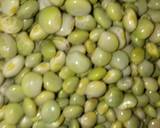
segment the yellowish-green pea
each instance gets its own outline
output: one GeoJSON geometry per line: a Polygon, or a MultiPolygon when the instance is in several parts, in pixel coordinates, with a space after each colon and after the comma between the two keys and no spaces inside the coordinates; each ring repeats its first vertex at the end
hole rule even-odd
{"type": "Polygon", "coordinates": [[[86,72],[89,70],[91,63],[88,57],[83,54],[79,52],[71,52],[73,53],[69,53],[66,58],[66,65],[74,72],[78,74],[86,72]]]}
{"type": "Polygon", "coordinates": [[[70,128],[80,128],[80,125],[78,120],[74,119],[72,120],[71,121],[69,127],[70,128]]]}
{"type": "Polygon", "coordinates": [[[147,11],[147,0],[137,0],[135,3],[135,7],[136,5],[138,15],[141,16],[147,11]]]}
{"type": "Polygon", "coordinates": [[[67,93],[62,89],[58,92],[58,98],[65,98],[69,97],[69,94],[67,93]]]}
{"type": "Polygon", "coordinates": [[[78,1],[80,0],[66,0],[65,5],[65,10],[70,14],[74,16],[83,16],[89,14],[91,10],[91,6],[89,2],[89,1],[84,0],[78,1]]]}
{"type": "Polygon", "coordinates": [[[103,79],[105,83],[110,84],[117,82],[122,76],[122,74],[120,70],[114,69],[110,69],[106,74],[104,78],[103,79]]]}
{"type": "Polygon", "coordinates": [[[83,78],[79,81],[79,82],[78,86],[76,90],[76,93],[80,95],[84,95],[88,84],[89,83],[89,79],[85,77],[83,78]]]}
{"type": "Polygon", "coordinates": [[[36,116],[37,110],[35,102],[30,98],[25,98],[23,102],[23,108],[25,115],[31,118],[32,117],[36,116]]]}
{"type": "Polygon", "coordinates": [[[109,30],[114,33],[117,37],[119,41],[119,49],[125,48],[123,47],[125,46],[127,42],[126,41],[126,36],[125,32],[123,28],[119,26],[112,26],[109,30]]]}
{"type": "Polygon", "coordinates": [[[145,60],[139,64],[138,67],[138,71],[140,75],[141,76],[146,77],[150,76],[153,72],[154,68],[154,66],[150,61],[146,60],[145,60]],[[150,70],[145,70],[148,69],[150,70]]]}
{"type": "Polygon", "coordinates": [[[120,46],[119,45],[118,39],[114,33],[107,31],[105,32],[103,32],[100,36],[98,43],[98,46],[104,50],[108,52],[114,52],[116,50],[118,50],[116,49],[120,46]]]}
{"type": "Polygon", "coordinates": [[[95,123],[96,125],[97,116],[96,118],[96,113],[94,112],[88,112],[83,115],[82,116],[80,119],[80,123],[82,127],[85,127],[90,128],[94,127],[95,123]]]}
{"type": "Polygon", "coordinates": [[[113,109],[109,108],[107,112],[105,114],[106,120],[108,120],[110,122],[115,122],[116,121],[116,117],[115,112],[113,109]]]}
{"type": "Polygon", "coordinates": [[[20,120],[18,127],[19,126],[21,128],[27,128],[31,127],[33,123],[31,119],[29,117],[25,116],[20,120]]]}
{"type": "Polygon", "coordinates": [[[71,94],[75,91],[77,87],[79,82],[79,78],[75,76],[69,78],[65,80],[64,79],[63,85],[63,89],[66,93],[71,94]]]}
{"type": "Polygon", "coordinates": [[[120,105],[118,106],[120,110],[121,109],[129,109],[134,108],[137,104],[137,99],[136,98],[133,94],[127,93],[124,95],[124,98],[120,105]]]}
{"type": "Polygon", "coordinates": [[[54,45],[51,40],[44,40],[41,44],[41,54],[43,55],[43,59],[47,61],[51,59],[52,57],[56,55],[56,50],[54,45]]]}
{"type": "Polygon", "coordinates": [[[42,120],[49,123],[56,121],[60,116],[60,110],[61,112],[60,107],[57,102],[53,100],[48,100],[50,101],[45,102],[42,107],[41,110],[41,112],[42,120]]]}
{"type": "Polygon", "coordinates": [[[131,51],[131,55],[130,58],[132,62],[136,64],[140,64],[144,59],[145,57],[145,53],[144,49],[140,48],[135,48],[131,51]]]}
{"type": "Polygon", "coordinates": [[[58,30],[56,34],[60,36],[65,36],[69,35],[72,31],[74,27],[75,19],[74,20],[73,16],[69,15],[71,14],[63,13],[62,18],[62,24],[60,29],[58,30]]]}
{"type": "Polygon", "coordinates": [[[46,90],[54,92],[58,92],[62,87],[62,80],[59,76],[58,78],[58,75],[50,71],[45,73],[44,72],[43,81],[44,85],[43,85],[46,90]]]}
{"type": "Polygon", "coordinates": [[[3,2],[1,1],[0,5],[1,3],[1,12],[2,12],[7,15],[11,16],[15,14],[17,11],[19,7],[19,0],[4,0],[3,2]]]}
{"type": "Polygon", "coordinates": [[[134,82],[132,87],[132,91],[134,95],[142,95],[144,91],[144,85],[143,80],[139,77],[134,77],[134,82]]]}
{"type": "Polygon", "coordinates": [[[45,33],[44,31],[40,25],[40,24],[37,23],[32,26],[34,27],[32,27],[29,35],[32,40],[37,41],[45,39],[47,35],[46,31],[45,33]]]}
{"type": "Polygon", "coordinates": [[[146,50],[149,55],[154,58],[159,58],[160,54],[159,50],[156,44],[154,43],[147,43],[146,46],[146,50]]]}
{"type": "Polygon", "coordinates": [[[53,7],[47,7],[41,10],[39,16],[38,22],[42,28],[46,33],[53,33],[57,32],[60,28],[62,23],[62,19],[60,10],[56,7],[52,6],[53,7]]]}
{"type": "Polygon", "coordinates": [[[149,116],[153,118],[155,118],[157,115],[156,109],[151,105],[149,104],[144,107],[144,112],[149,116]]]}
{"type": "Polygon", "coordinates": [[[94,51],[96,47],[96,43],[89,39],[85,42],[84,46],[85,44],[85,48],[88,54],[92,54],[94,51]]]}
{"type": "Polygon", "coordinates": [[[36,66],[41,62],[42,58],[42,57],[41,53],[36,52],[38,53],[33,53],[27,56],[25,62],[25,66],[28,68],[32,68],[36,66]]]}
{"type": "Polygon", "coordinates": [[[136,116],[132,116],[131,118],[124,123],[124,126],[127,128],[139,128],[139,123],[140,123],[136,116]]]}
{"type": "Polygon", "coordinates": [[[40,74],[33,72],[27,72],[29,73],[25,74],[22,80],[22,83],[21,83],[24,94],[29,97],[35,97],[41,92],[42,86],[42,76],[40,74]]]}
{"type": "Polygon", "coordinates": [[[147,13],[148,13],[151,18],[153,22],[158,23],[160,22],[160,18],[159,17],[160,11],[158,10],[149,9],[147,13]]]}
{"type": "Polygon", "coordinates": [[[132,67],[128,66],[122,71],[123,76],[125,77],[130,75],[131,73],[131,68],[132,67]]]}
{"type": "Polygon", "coordinates": [[[0,56],[4,58],[11,58],[15,56],[17,52],[17,50],[16,43],[14,39],[11,35],[3,33],[0,33],[0,56]]]}
{"type": "Polygon", "coordinates": [[[31,54],[32,50],[33,52],[34,47],[34,43],[29,37],[26,32],[22,32],[18,34],[16,38],[17,46],[18,53],[24,56],[26,56],[30,54],[31,54]]]}
{"type": "Polygon", "coordinates": [[[109,63],[111,60],[112,54],[103,50],[99,47],[97,47],[92,54],[91,59],[93,64],[97,66],[104,66],[108,64],[109,64],[109,63]]]}
{"type": "Polygon", "coordinates": [[[160,1],[158,0],[150,0],[148,3],[148,7],[151,9],[155,9],[156,10],[160,9],[160,1]]]}
{"type": "Polygon", "coordinates": [[[123,11],[121,5],[117,2],[112,2],[108,3],[108,5],[106,9],[106,11],[108,15],[113,21],[118,20],[118,21],[122,19],[123,13],[123,11]]]}
{"type": "Polygon", "coordinates": [[[83,107],[82,107],[78,105],[69,105],[65,107],[63,111],[63,114],[66,119],[73,119],[79,117],[83,112],[83,107]]]}
{"type": "Polygon", "coordinates": [[[57,72],[58,71],[64,66],[65,62],[66,55],[65,54],[63,51],[58,51],[54,57],[50,60],[50,68],[53,72],[57,72]]]}
{"type": "Polygon", "coordinates": [[[122,128],[123,125],[122,124],[120,121],[116,121],[113,123],[112,124],[111,128],[122,128]]]}
{"type": "Polygon", "coordinates": [[[139,107],[138,107],[134,109],[134,113],[139,119],[143,120],[145,117],[145,113],[143,109],[139,107]]]}
{"type": "Polygon", "coordinates": [[[24,99],[24,95],[22,89],[23,88],[19,85],[13,85],[11,86],[7,89],[6,96],[9,100],[11,102],[19,102],[23,100],[24,99]]]}
{"type": "Polygon", "coordinates": [[[43,62],[39,64],[35,67],[34,67],[33,71],[37,72],[38,73],[44,74],[45,72],[49,71],[50,67],[50,64],[47,62],[43,62]]]}
{"type": "Polygon", "coordinates": [[[111,124],[112,126],[111,122],[107,121],[106,121],[102,124],[106,127],[104,128],[111,128],[111,124]]]}
{"type": "Polygon", "coordinates": [[[4,80],[4,74],[3,76],[2,72],[0,72],[0,86],[3,84],[4,80]]]}
{"type": "Polygon", "coordinates": [[[23,21],[17,17],[15,16],[7,16],[4,15],[0,16],[0,30],[1,30],[6,33],[13,34],[19,32],[23,27],[23,21]]]}
{"type": "Polygon", "coordinates": [[[70,46],[69,42],[66,38],[59,36],[55,36],[55,38],[54,36],[52,40],[55,46],[58,50],[67,51],[69,50],[70,46]]]}
{"type": "Polygon", "coordinates": [[[154,29],[154,24],[152,23],[153,22],[145,18],[143,18],[139,20],[138,23],[138,24],[134,32],[135,32],[135,36],[140,39],[145,39],[151,35],[154,29]]]}
{"type": "Polygon", "coordinates": [[[87,86],[86,91],[86,93],[85,93],[88,98],[97,98],[103,96],[106,90],[106,86],[103,82],[99,81],[94,81],[90,82],[87,86]]]}
{"type": "Polygon", "coordinates": [[[75,45],[70,48],[68,52],[68,53],[75,52],[77,51],[82,53],[85,54],[86,53],[86,49],[84,45],[80,44],[81,45],[75,45]]]}
{"type": "Polygon", "coordinates": [[[85,112],[90,112],[95,110],[97,106],[98,102],[98,100],[94,98],[90,98],[92,99],[89,99],[85,102],[84,109],[85,112]]]}
{"type": "Polygon", "coordinates": [[[160,24],[155,24],[155,26],[154,30],[149,39],[150,39],[151,42],[158,43],[160,42],[160,24]]]}
{"type": "Polygon", "coordinates": [[[34,122],[32,127],[35,128],[45,128],[46,126],[46,124],[42,121],[38,121],[34,122]]]}
{"type": "MultiPolygon", "coordinates": [[[[159,128],[160,124],[160,120],[155,118],[151,120],[150,119],[148,126],[148,128],[159,128]]],[[[158,1],[157,0],[157,2],[158,2],[158,1]]]]}
{"type": "Polygon", "coordinates": [[[117,87],[113,87],[111,88],[107,91],[107,92],[105,96],[105,100],[108,106],[112,107],[116,107],[120,105],[122,103],[123,99],[123,94],[121,90],[120,91],[117,87]]]}
{"type": "Polygon", "coordinates": [[[100,67],[96,67],[92,69],[91,69],[88,74],[88,79],[91,80],[98,80],[102,79],[105,75],[106,74],[106,70],[104,68],[100,67]]]}
{"type": "Polygon", "coordinates": [[[87,15],[83,16],[79,16],[75,17],[75,26],[80,29],[89,31],[95,28],[96,26],[96,22],[92,15],[87,15]]]}
{"type": "Polygon", "coordinates": [[[91,41],[96,42],[99,40],[100,36],[104,31],[102,28],[97,28],[93,29],[90,33],[89,37],[91,41]]]}
{"type": "Polygon", "coordinates": [[[127,8],[125,14],[123,18],[123,24],[125,28],[128,32],[131,32],[135,30],[137,26],[137,18],[136,14],[134,10],[130,8],[127,8]]]}
{"type": "Polygon", "coordinates": [[[34,19],[33,21],[33,18],[29,18],[31,19],[23,19],[23,30],[25,31],[31,27],[33,23],[34,19]]]}
{"type": "Polygon", "coordinates": [[[84,43],[88,38],[89,34],[87,31],[78,29],[73,31],[72,31],[68,37],[69,38],[67,38],[69,42],[73,45],[76,45],[84,43]]]}
{"type": "Polygon", "coordinates": [[[129,90],[132,86],[133,84],[133,79],[130,77],[125,77],[121,79],[117,82],[117,86],[120,90],[125,91],[129,90]]]}
{"type": "Polygon", "coordinates": [[[142,107],[146,106],[147,105],[149,101],[149,97],[145,94],[143,94],[139,96],[136,96],[138,104],[137,102],[137,106],[142,107]]]}
{"type": "Polygon", "coordinates": [[[53,100],[55,98],[55,94],[53,92],[47,91],[42,91],[40,94],[35,97],[35,101],[38,106],[42,106],[45,102],[49,100],[53,100]]]}
{"type": "Polygon", "coordinates": [[[23,19],[32,18],[37,12],[39,8],[38,2],[34,0],[27,0],[29,1],[25,1],[19,8],[17,12],[17,16],[23,19]]]}
{"type": "Polygon", "coordinates": [[[65,0],[49,0],[53,5],[58,6],[58,7],[63,5],[64,1],[65,0]]]}
{"type": "Polygon", "coordinates": [[[83,106],[85,103],[85,96],[74,93],[75,94],[70,95],[70,102],[69,100],[70,104],[71,105],[79,105],[83,106]]]}
{"type": "Polygon", "coordinates": [[[5,120],[7,124],[11,124],[14,125],[18,123],[22,117],[24,113],[23,114],[23,109],[21,105],[19,104],[14,103],[10,103],[6,106],[5,111],[4,120],[5,120]]]}
{"type": "Polygon", "coordinates": [[[69,105],[69,99],[65,98],[59,98],[55,100],[58,102],[58,103],[60,107],[60,108],[64,109],[65,107],[69,105]]]}
{"type": "Polygon", "coordinates": [[[145,89],[147,89],[149,91],[153,91],[154,92],[158,90],[158,83],[154,78],[150,77],[145,77],[143,78],[145,89]]]}
{"type": "Polygon", "coordinates": [[[112,56],[112,58],[110,62],[111,67],[121,70],[127,67],[129,63],[129,59],[127,54],[124,52],[120,50],[119,50],[115,52],[114,52],[112,56]]]}
{"type": "Polygon", "coordinates": [[[24,65],[24,57],[20,55],[18,55],[9,60],[4,64],[3,71],[3,75],[6,77],[12,77],[16,75],[20,72],[24,65]]]}
{"type": "Polygon", "coordinates": [[[158,92],[150,91],[146,91],[146,94],[149,98],[150,105],[151,104],[156,106],[156,104],[159,104],[160,98],[160,94],[158,92]]]}
{"type": "Polygon", "coordinates": [[[136,35],[134,31],[133,34],[132,32],[130,39],[131,37],[131,42],[133,46],[138,47],[143,47],[145,43],[145,40],[143,39],[139,39],[136,35]]]}
{"type": "Polygon", "coordinates": [[[131,63],[131,75],[133,76],[137,76],[138,74],[138,65],[137,65],[133,63],[131,63]]]}
{"type": "Polygon", "coordinates": [[[1,93],[0,95],[0,111],[2,114],[0,114],[0,121],[3,120],[1,118],[3,118],[3,113],[3,109],[2,109],[5,101],[4,97],[1,93]]]}
{"type": "Polygon", "coordinates": [[[105,101],[103,99],[102,101],[98,103],[97,108],[97,110],[98,114],[102,115],[106,113],[108,111],[109,107],[105,101]]]}
{"type": "Polygon", "coordinates": [[[66,66],[62,67],[59,73],[59,75],[62,79],[66,79],[70,77],[74,76],[75,73],[66,66]]]}
{"type": "Polygon", "coordinates": [[[3,128],[16,128],[16,125],[10,124],[9,125],[6,121],[2,121],[0,124],[0,127],[3,128]]]}
{"type": "Polygon", "coordinates": [[[116,116],[119,121],[124,122],[130,119],[131,115],[132,115],[132,111],[130,109],[126,109],[124,110],[118,109],[116,108],[115,110],[116,116]]]}
{"type": "Polygon", "coordinates": [[[103,8],[97,7],[98,8],[94,8],[93,13],[95,19],[100,26],[102,26],[102,28],[107,29],[111,26],[112,22],[110,18],[108,16],[103,8]]]}
{"type": "Polygon", "coordinates": [[[131,58],[131,53],[134,48],[135,47],[130,44],[128,45],[121,50],[125,52],[126,52],[129,58],[130,56],[131,58]]]}

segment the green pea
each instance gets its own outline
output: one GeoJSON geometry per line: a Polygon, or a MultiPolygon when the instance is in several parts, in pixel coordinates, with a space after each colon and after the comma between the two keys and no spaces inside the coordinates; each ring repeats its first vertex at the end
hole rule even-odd
{"type": "Polygon", "coordinates": [[[105,83],[110,84],[117,82],[122,76],[122,72],[121,74],[120,70],[114,69],[110,69],[106,74],[103,80],[104,80],[105,83]]]}
{"type": "Polygon", "coordinates": [[[149,20],[145,18],[143,18],[139,20],[138,23],[136,30],[135,28],[135,33],[136,37],[138,37],[140,39],[145,39],[151,35],[153,31],[154,27],[154,24],[149,20]]]}
{"type": "Polygon", "coordinates": [[[129,109],[121,110],[123,109],[117,109],[116,107],[115,111],[117,118],[119,121],[124,122],[128,120],[129,120],[132,115],[132,111],[129,109]]]}
{"type": "Polygon", "coordinates": [[[116,120],[116,116],[114,110],[110,108],[109,110],[108,108],[108,110],[105,114],[106,119],[110,122],[115,122],[116,120]]]}
{"type": "Polygon", "coordinates": [[[29,117],[25,116],[24,116],[19,123],[19,127],[22,128],[26,128],[31,127],[33,123],[32,122],[32,121],[29,117]]]}
{"type": "Polygon", "coordinates": [[[53,93],[49,91],[43,91],[38,95],[36,96],[35,101],[38,106],[42,106],[45,102],[49,100],[53,100],[55,96],[54,93],[53,93]]]}
{"type": "Polygon", "coordinates": [[[1,57],[6,58],[11,58],[15,56],[17,52],[16,42],[15,41],[13,37],[8,34],[2,33],[0,33],[0,53],[1,57]]]}
{"type": "Polygon", "coordinates": [[[78,120],[75,119],[71,121],[69,127],[70,128],[80,128],[80,125],[78,120]]]}
{"type": "Polygon", "coordinates": [[[130,77],[125,77],[121,79],[117,82],[117,86],[120,90],[125,91],[129,90],[132,86],[133,84],[133,79],[130,77]]]}
{"type": "Polygon", "coordinates": [[[49,0],[53,5],[58,6],[62,6],[64,2],[64,0],[49,0]]]}
{"type": "Polygon", "coordinates": [[[146,50],[149,55],[154,58],[158,58],[160,55],[159,50],[156,44],[154,43],[147,43],[146,46],[146,50]]]}
{"type": "Polygon", "coordinates": [[[150,105],[148,105],[144,107],[144,110],[147,115],[153,118],[155,118],[157,115],[157,113],[154,107],[150,105]]]}
{"type": "Polygon", "coordinates": [[[39,6],[38,8],[38,2],[34,0],[30,0],[26,1],[22,4],[18,10],[17,15],[19,17],[23,19],[31,18],[35,15],[38,10],[39,6]]]}
{"type": "Polygon", "coordinates": [[[132,67],[128,66],[122,71],[124,77],[129,76],[131,73],[131,68],[132,67]]]}
{"type": "Polygon", "coordinates": [[[98,100],[94,98],[90,98],[92,99],[89,99],[85,102],[84,109],[85,112],[90,112],[95,110],[97,106],[98,102],[98,100]]]}
{"type": "Polygon", "coordinates": [[[62,67],[59,73],[59,75],[62,79],[66,79],[70,77],[74,76],[75,73],[66,66],[62,67]]]}
{"type": "Polygon", "coordinates": [[[39,74],[34,72],[30,72],[25,75],[24,76],[22,80],[22,88],[25,95],[29,97],[34,97],[38,95],[41,91],[42,87],[42,76],[39,74]]]}
{"type": "Polygon", "coordinates": [[[159,103],[160,99],[160,94],[158,92],[150,91],[146,91],[146,95],[150,98],[149,99],[150,104],[155,105],[159,103]]]}
{"type": "Polygon", "coordinates": [[[124,126],[128,128],[139,128],[139,120],[136,118],[138,117],[132,116],[129,120],[124,123],[124,126]]]}
{"type": "Polygon", "coordinates": [[[6,106],[5,111],[4,120],[8,123],[6,124],[10,124],[14,125],[18,123],[19,122],[23,115],[23,110],[21,105],[19,104],[14,103],[10,103],[6,106]]]}
{"type": "Polygon", "coordinates": [[[160,34],[159,36],[160,30],[160,24],[155,24],[155,26],[154,30],[149,39],[153,42],[158,43],[160,42],[160,34]]]}
{"type": "Polygon", "coordinates": [[[70,105],[79,105],[83,106],[85,103],[85,96],[82,96],[78,94],[75,93],[71,95],[70,98],[70,105]]]}
{"type": "Polygon", "coordinates": [[[42,107],[41,110],[41,112],[42,120],[46,122],[50,123],[57,120],[58,119],[60,115],[60,111],[61,111],[59,106],[57,102],[52,100],[45,102],[42,107]]]}
{"type": "Polygon", "coordinates": [[[76,90],[76,93],[80,95],[84,95],[88,84],[89,83],[89,79],[87,78],[82,78],[79,82],[78,86],[76,90]]]}
{"type": "Polygon", "coordinates": [[[122,123],[119,121],[114,122],[111,127],[112,128],[122,128],[122,123]]]}
{"type": "Polygon", "coordinates": [[[64,109],[65,107],[69,105],[69,99],[65,98],[59,98],[55,100],[58,102],[58,103],[60,107],[60,108],[64,109]]]}
{"type": "Polygon", "coordinates": [[[142,108],[139,107],[134,110],[134,114],[140,119],[143,120],[145,118],[145,114],[142,108]]]}
{"type": "Polygon", "coordinates": [[[85,54],[86,53],[86,49],[84,45],[80,44],[81,45],[75,45],[70,48],[68,52],[68,53],[75,52],[77,51],[82,53],[85,54]]]}
{"type": "Polygon", "coordinates": [[[105,10],[99,7],[95,8],[94,7],[93,14],[95,19],[100,26],[102,26],[102,28],[107,29],[111,26],[112,22],[111,20],[106,13],[105,10]]]}
{"type": "Polygon", "coordinates": [[[98,114],[102,115],[107,112],[109,107],[105,101],[103,100],[104,101],[99,102],[97,106],[97,110],[98,114]]]}
{"type": "Polygon", "coordinates": [[[83,16],[79,16],[75,17],[75,26],[80,29],[89,31],[95,28],[96,26],[96,22],[94,18],[93,19],[92,15],[87,15],[83,16]]]}
{"type": "Polygon", "coordinates": [[[16,125],[9,124],[5,121],[3,121],[0,123],[0,127],[5,128],[16,128],[16,125]]]}
{"type": "Polygon", "coordinates": [[[69,35],[72,31],[74,27],[75,19],[74,20],[73,16],[69,15],[71,14],[63,13],[62,18],[62,23],[61,27],[56,34],[60,36],[65,36],[69,35]]]}
{"type": "Polygon", "coordinates": [[[141,63],[144,59],[145,54],[143,49],[141,48],[136,48],[132,50],[131,55],[131,61],[136,64],[137,64],[141,63]]]}
{"type": "Polygon", "coordinates": [[[121,91],[117,88],[115,87],[111,87],[113,88],[110,88],[107,92],[105,96],[105,100],[108,106],[109,105],[111,107],[116,107],[120,105],[123,100],[123,95],[122,91],[121,91]]]}
{"type": "Polygon", "coordinates": [[[149,9],[147,13],[148,13],[152,20],[152,21],[157,23],[160,22],[160,20],[159,15],[160,11],[158,10],[149,9]]]}
{"type": "Polygon", "coordinates": [[[51,41],[52,40],[44,40],[41,45],[41,52],[44,58],[44,60],[48,61],[49,60],[54,56],[56,55],[56,51],[55,47],[51,41]]]}
{"type": "Polygon", "coordinates": [[[142,107],[147,105],[149,101],[149,99],[147,95],[145,94],[143,94],[139,96],[136,96],[138,104],[137,102],[137,106],[142,107]]]}
{"type": "Polygon", "coordinates": [[[106,70],[104,68],[100,67],[96,67],[92,69],[91,69],[89,73],[88,74],[88,79],[91,80],[98,80],[102,79],[105,75],[106,74],[106,70]]]}
{"type": "Polygon", "coordinates": [[[129,63],[129,59],[126,53],[122,51],[118,50],[119,51],[114,52],[112,56],[112,58],[110,64],[113,68],[117,68],[117,69],[121,70],[127,67],[129,63]]]}
{"type": "Polygon", "coordinates": [[[69,53],[66,58],[66,64],[70,69],[76,73],[80,74],[81,73],[87,72],[89,69],[91,64],[89,59],[87,58],[89,57],[87,57],[83,54],[79,52],[71,52],[73,53],[69,53]]]}
{"type": "MultiPolygon", "coordinates": [[[[148,125],[148,128],[158,128],[160,125],[160,120],[158,119],[154,119],[150,120],[150,121],[148,125]]],[[[152,1],[153,1],[154,0],[152,0],[152,1]]]]}
{"type": "Polygon", "coordinates": [[[134,82],[132,87],[132,91],[134,95],[142,95],[144,91],[144,84],[141,78],[139,77],[134,77],[134,82]]]}
{"type": "Polygon", "coordinates": [[[44,85],[43,85],[46,90],[54,92],[58,92],[62,87],[62,79],[58,77],[55,73],[48,71],[50,72],[46,72],[44,75],[43,80],[44,85]]]}
{"type": "Polygon", "coordinates": [[[133,46],[138,47],[143,47],[145,43],[145,40],[143,39],[138,38],[135,33],[134,31],[131,35],[131,42],[133,46]]]}
{"type": "Polygon", "coordinates": [[[40,53],[36,52],[38,53],[33,53],[27,56],[25,62],[25,66],[29,68],[32,68],[36,66],[41,62],[42,58],[41,53],[40,53]]]}
{"type": "Polygon", "coordinates": [[[69,97],[69,94],[67,93],[62,89],[58,92],[58,98],[65,98],[69,97]]]}
{"type": "Polygon", "coordinates": [[[34,24],[33,27],[32,27],[29,35],[32,40],[37,41],[45,39],[47,35],[46,31],[45,33],[44,31],[40,25],[41,24],[34,24]]]}
{"type": "Polygon", "coordinates": [[[22,89],[22,87],[18,85],[14,85],[10,86],[7,90],[6,95],[10,102],[19,102],[23,100],[24,99],[24,95],[22,89]]]}
{"type": "Polygon", "coordinates": [[[113,21],[117,20],[121,20],[123,15],[123,11],[119,3],[117,2],[111,2],[109,3],[108,4],[108,5],[106,9],[106,11],[108,15],[113,21]]]}
{"type": "Polygon", "coordinates": [[[107,52],[103,50],[99,47],[97,47],[94,51],[91,57],[91,59],[94,65],[99,66],[103,66],[107,65],[110,61],[112,56],[111,53],[107,52]]]}
{"type": "Polygon", "coordinates": [[[103,32],[100,37],[98,42],[98,46],[104,50],[108,52],[114,52],[116,49],[117,51],[117,49],[119,45],[118,39],[114,33],[107,31],[108,32],[103,32]]]}
{"type": "Polygon", "coordinates": [[[149,77],[145,77],[143,78],[145,89],[147,89],[149,91],[154,91],[154,92],[158,90],[158,85],[157,81],[153,78],[149,77]]]}
{"type": "Polygon", "coordinates": [[[18,32],[22,29],[23,25],[23,21],[17,17],[15,16],[6,16],[2,15],[1,17],[0,15],[0,25],[1,27],[0,28],[3,32],[11,34],[17,33],[18,32]]]}
{"type": "Polygon", "coordinates": [[[154,66],[150,61],[146,60],[145,60],[139,64],[138,67],[138,71],[140,75],[141,76],[146,77],[150,76],[153,72],[154,68],[154,66]],[[148,69],[150,70],[145,70],[148,69]]]}
{"type": "Polygon", "coordinates": [[[35,128],[42,128],[46,127],[46,124],[42,121],[38,121],[34,122],[32,127],[35,128]]]}
{"type": "Polygon", "coordinates": [[[35,102],[31,99],[29,98],[25,98],[23,102],[23,109],[26,116],[30,117],[34,117],[36,115],[37,111],[36,108],[37,110],[35,102]]]}
{"type": "Polygon", "coordinates": [[[83,115],[82,116],[80,119],[80,123],[82,127],[86,127],[91,128],[96,124],[96,113],[94,112],[88,112],[83,115]]]}
{"type": "Polygon", "coordinates": [[[135,7],[136,5],[138,15],[141,16],[147,11],[147,1],[145,0],[140,0],[139,2],[139,0],[135,2],[135,7]]]}
{"type": "Polygon", "coordinates": [[[31,19],[23,19],[23,30],[25,31],[31,27],[33,23],[33,18],[29,18],[31,19]]]}
{"type": "Polygon", "coordinates": [[[83,110],[83,108],[81,106],[77,105],[68,105],[70,106],[66,106],[63,111],[63,114],[66,119],[73,119],[78,117],[82,114],[83,110]]]}
{"type": "Polygon", "coordinates": [[[47,72],[48,70],[49,72],[50,66],[48,62],[43,62],[39,64],[35,67],[34,67],[33,71],[38,73],[43,74],[47,72]]]}
{"type": "Polygon", "coordinates": [[[61,14],[60,10],[56,7],[47,7],[45,8],[40,11],[39,18],[38,22],[42,28],[46,33],[53,33],[57,32],[60,28],[62,23],[61,23],[62,21],[61,14]]]}
{"type": "Polygon", "coordinates": [[[75,91],[77,87],[79,82],[79,78],[75,76],[69,78],[65,80],[64,79],[63,86],[63,90],[67,93],[71,94],[75,91]]]}
{"type": "Polygon", "coordinates": [[[94,51],[96,47],[95,41],[94,43],[93,41],[89,39],[85,42],[84,46],[85,44],[85,48],[88,54],[92,54],[94,51]]]}
{"type": "Polygon", "coordinates": [[[152,9],[156,9],[156,10],[160,9],[160,1],[158,0],[150,0],[148,3],[148,7],[152,9]]]}
{"type": "Polygon", "coordinates": [[[7,77],[12,77],[18,74],[23,67],[24,65],[24,57],[20,55],[18,55],[9,60],[4,64],[3,71],[2,71],[4,76],[7,77]]]}
{"type": "Polygon", "coordinates": [[[89,14],[91,10],[91,6],[89,2],[85,0],[80,0],[82,1],[76,0],[66,0],[65,4],[65,8],[68,13],[74,16],[83,16],[89,14]]]}
{"type": "Polygon", "coordinates": [[[103,96],[106,90],[106,86],[103,82],[99,81],[94,81],[90,82],[87,86],[86,90],[86,94],[88,98],[97,98],[103,96]]]}
{"type": "Polygon", "coordinates": [[[73,31],[72,31],[68,37],[67,40],[68,38],[68,40],[72,45],[76,45],[84,43],[88,38],[89,34],[88,32],[83,30],[78,29],[73,31]]]}
{"type": "Polygon", "coordinates": [[[90,40],[94,41],[92,42],[97,42],[99,40],[100,36],[104,31],[102,28],[96,28],[91,31],[89,36],[90,40]]]}
{"type": "Polygon", "coordinates": [[[132,94],[128,93],[129,94],[125,94],[124,97],[123,101],[122,102],[119,106],[120,109],[129,109],[133,108],[137,105],[137,101],[136,97],[132,94]]]}
{"type": "Polygon", "coordinates": [[[19,33],[16,38],[17,43],[17,47],[19,54],[26,56],[27,55],[31,54],[32,50],[33,52],[34,47],[34,43],[29,37],[26,32],[21,32],[23,33],[19,33]]]}
{"type": "MultiPolygon", "coordinates": [[[[1,93],[0,95],[0,113],[2,111],[1,108],[2,106],[3,108],[4,100],[5,100],[3,95],[1,93]]],[[[0,121],[1,119],[1,113],[0,115],[0,121]]],[[[2,115],[3,115],[3,114],[2,113],[2,115]]]]}

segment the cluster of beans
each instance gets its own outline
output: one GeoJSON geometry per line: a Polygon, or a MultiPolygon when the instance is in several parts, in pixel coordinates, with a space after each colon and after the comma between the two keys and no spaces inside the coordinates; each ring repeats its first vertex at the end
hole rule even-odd
{"type": "Polygon", "coordinates": [[[0,0],[0,128],[160,128],[160,0],[0,0]]]}

